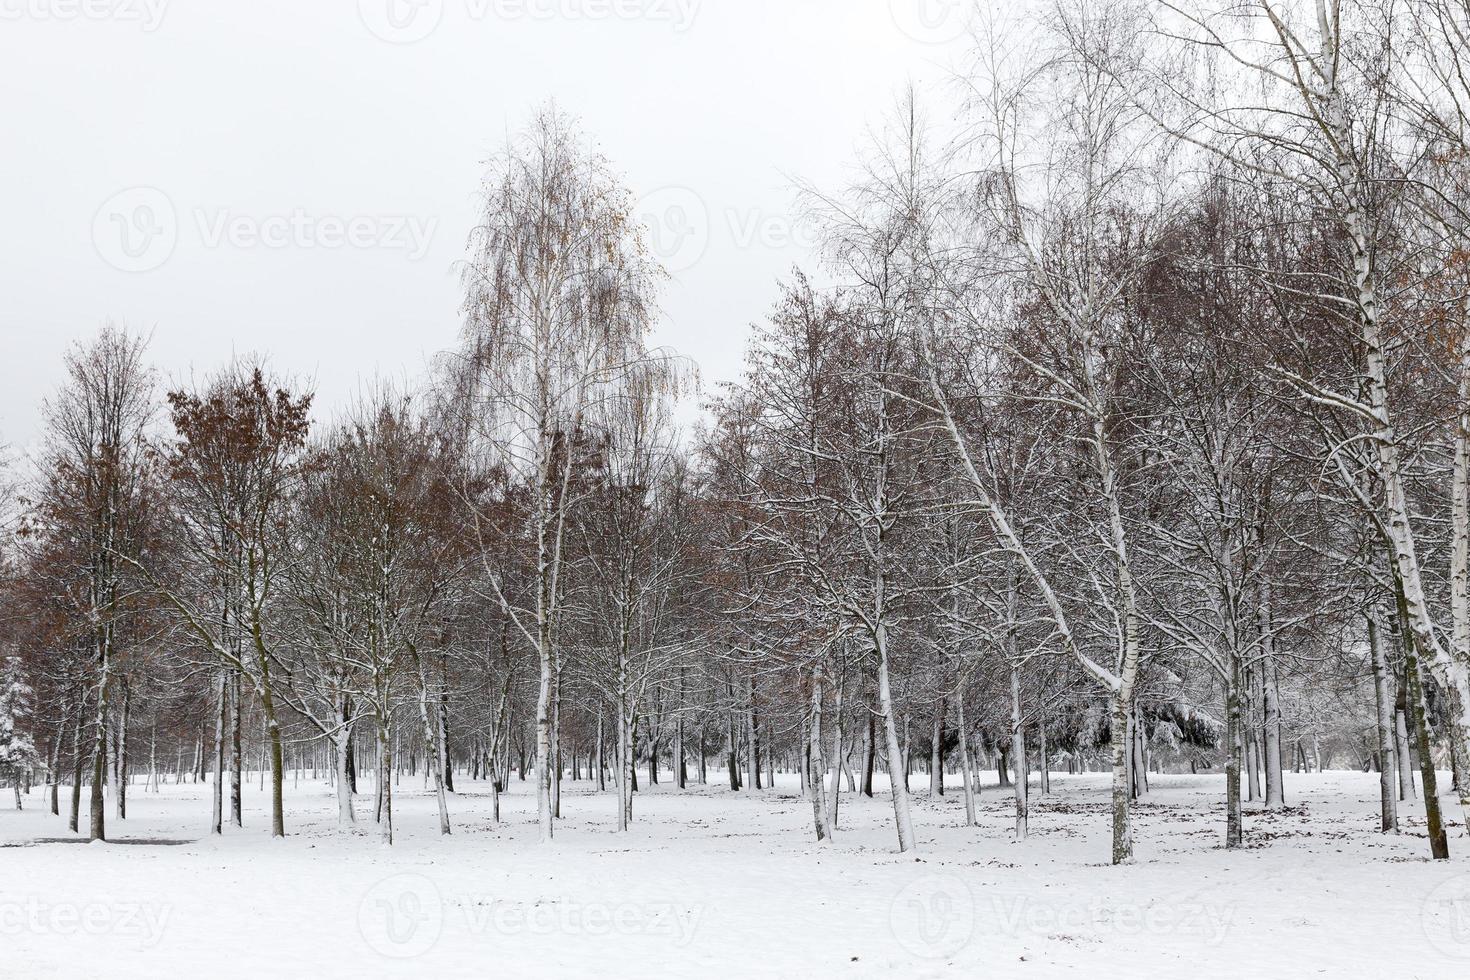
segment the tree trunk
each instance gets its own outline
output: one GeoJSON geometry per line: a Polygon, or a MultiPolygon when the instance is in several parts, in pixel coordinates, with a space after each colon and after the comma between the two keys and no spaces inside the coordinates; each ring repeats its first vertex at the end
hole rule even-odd
{"type": "Polygon", "coordinates": [[[1228,659],[1226,685],[1227,744],[1226,777],[1227,824],[1226,847],[1232,849],[1241,847],[1243,842],[1243,819],[1241,795],[1241,776],[1243,744],[1240,665],[1234,649],[1226,652],[1228,659]]]}
{"type": "Polygon", "coordinates": [[[1243,730],[1245,745],[1245,761],[1247,796],[1248,801],[1255,801],[1261,798],[1261,776],[1255,724],[1257,699],[1257,688],[1259,684],[1258,672],[1251,671],[1246,673],[1246,700],[1244,706],[1244,719],[1243,730]]]}
{"type": "Polygon", "coordinates": [[[631,785],[633,766],[631,759],[631,737],[629,733],[630,726],[624,692],[620,691],[619,698],[621,703],[617,705],[618,722],[617,726],[615,752],[615,763],[617,770],[615,779],[618,796],[618,831],[627,831],[632,818],[632,794],[631,785]]]}
{"type": "Polygon", "coordinates": [[[351,728],[344,717],[344,724],[333,737],[334,758],[336,777],[336,794],[338,806],[338,829],[344,832],[356,824],[353,802],[353,790],[348,767],[351,756],[351,747],[352,735],[351,728]]]}
{"type": "Polygon", "coordinates": [[[1049,794],[1051,790],[1050,785],[1050,777],[1046,729],[1043,717],[1038,722],[1038,756],[1040,783],[1040,790],[1043,795],[1049,794]]]}
{"type": "Polygon", "coordinates": [[[946,708],[942,698],[936,706],[934,717],[931,747],[930,770],[930,789],[931,795],[942,796],[944,792],[943,779],[943,752],[942,748],[943,730],[943,718],[946,708]]]}
{"type": "MultiPolygon", "coordinates": [[[[685,752],[684,708],[686,704],[685,681],[685,671],[682,666],[679,670],[678,697],[678,713],[676,721],[674,754],[675,774],[677,787],[681,790],[686,789],[688,783],[687,762],[685,752]]],[[[599,727],[601,723],[599,715],[599,727]]]]}
{"type": "MultiPolygon", "coordinates": [[[[552,804],[552,786],[553,782],[552,731],[553,661],[551,611],[553,602],[548,534],[550,530],[548,520],[544,517],[538,521],[537,644],[539,672],[535,717],[538,839],[542,844],[551,843],[555,834],[552,804]]],[[[550,493],[546,490],[543,497],[550,493]]]]}
{"type": "Polygon", "coordinates": [[[243,826],[242,781],[243,773],[242,729],[243,725],[243,687],[240,673],[236,671],[231,674],[230,695],[232,704],[231,721],[231,821],[237,828],[243,826]]]}
{"type": "Polygon", "coordinates": [[[598,715],[595,748],[595,763],[597,771],[597,781],[599,793],[606,790],[605,749],[605,718],[603,710],[599,710],[598,715]]]}
{"type": "MultiPolygon", "coordinates": [[[[1437,792],[1437,776],[1432,757],[1426,706],[1420,673],[1417,639],[1413,631],[1404,628],[1405,673],[1409,711],[1412,720],[1419,754],[1428,834],[1434,860],[1448,860],[1450,855],[1437,792]]],[[[1406,622],[1408,614],[1401,586],[1398,597],[1400,619],[1406,622]]]]}
{"type": "MultiPolygon", "coordinates": [[[[1430,612],[1408,506],[1408,497],[1399,452],[1399,438],[1390,413],[1387,368],[1376,288],[1376,270],[1362,206],[1355,202],[1343,215],[1354,259],[1366,386],[1374,423],[1372,446],[1383,485],[1384,526],[1387,532],[1402,630],[1413,638],[1404,648],[1415,662],[1414,679],[1406,679],[1406,686],[1422,685],[1418,673],[1421,665],[1428,668],[1445,688],[1458,696],[1452,700],[1462,714],[1450,725],[1450,736],[1461,740],[1461,749],[1470,749],[1462,740],[1470,738],[1470,649],[1455,649],[1461,644],[1453,640],[1449,652],[1440,644],[1430,612]]],[[[1466,603],[1465,564],[1468,503],[1453,501],[1452,568],[1452,609],[1456,615],[1455,636],[1462,641],[1470,637],[1470,610],[1466,603]]],[[[1459,488],[1466,482],[1463,465],[1466,448],[1462,441],[1456,447],[1455,487],[1459,488]]],[[[1465,337],[1461,349],[1461,391],[1470,381],[1464,373],[1470,366],[1470,337],[1465,337]]],[[[1466,823],[1470,827],[1470,795],[1459,800],[1466,823]]],[[[1340,160],[1345,181],[1355,176],[1350,160],[1340,160]]],[[[1432,760],[1419,760],[1423,772],[1433,774],[1432,760]]],[[[1462,439],[1466,428],[1466,409],[1462,407],[1460,422],[1462,439]]],[[[1427,808],[1433,788],[1426,784],[1424,790],[1427,808]]],[[[1410,692],[1409,711],[1418,712],[1410,692]]],[[[1334,125],[1344,129],[1348,124],[1338,119],[1334,125]]],[[[1419,734],[1421,742],[1427,741],[1427,733],[1419,734]]]]}
{"type": "Polygon", "coordinates": [[[750,772],[750,786],[756,790],[762,789],[759,760],[760,760],[758,731],[759,723],[759,715],[757,706],[755,678],[751,677],[748,682],[749,705],[747,739],[747,753],[750,772]]]}
{"type": "MultiPolygon", "coordinates": [[[[89,838],[93,841],[105,840],[105,820],[104,789],[107,773],[107,726],[108,700],[111,672],[110,639],[106,636],[99,636],[100,675],[94,721],[93,756],[93,781],[91,787],[89,813],[89,838]]],[[[100,628],[103,634],[110,634],[110,626],[104,626],[100,628]]]]}
{"type": "Polygon", "coordinates": [[[616,739],[614,759],[617,770],[615,781],[618,797],[618,831],[626,831],[629,827],[633,814],[632,788],[636,773],[632,759],[632,739],[633,709],[629,687],[626,644],[619,644],[615,698],[615,709],[617,714],[616,739]]]}
{"type": "Polygon", "coordinates": [[[129,772],[128,733],[131,709],[131,691],[125,675],[120,680],[122,691],[122,703],[117,732],[117,742],[116,765],[117,773],[115,797],[116,801],[116,816],[120,819],[127,819],[127,787],[130,776],[129,772]]]}
{"type": "Polygon", "coordinates": [[[827,821],[829,834],[835,831],[838,826],[839,803],[841,788],[842,766],[842,747],[843,685],[840,676],[834,688],[834,707],[832,727],[832,770],[831,783],[827,800],[827,821]]]}
{"type": "Polygon", "coordinates": [[[1389,674],[1381,626],[1383,614],[1381,608],[1375,607],[1369,614],[1367,623],[1374,680],[1376,730],[1380,775],[1381,831],[1386,833],[1398,831],[1396,791],[1394,781],[1397,758],[1394,742],[1394,720],[1393,700],[1389,691],[1389,674]]]}
{"type": "Polygon", "coordinates": [[[380,714],[377,719],[378,752],[379,756],[378,765],[379,830],[381,843],[393,845],[393,814],[392,805],[393,785],[392,781],[394,754],[391,740],[390,721],[386,716],[380,714]]]}
{"type": "Polygon", "coordinates": [[[1272,621],[1272,612],[1268,603],[1261,614],[1261,628],[1263,632],[1263,659],[1261,663],[1261,680],[1263,687],[1261,694],[1261,706],[1266,714],[1266,725],[1263,754],[1266,765],[1266,810],[1279,810],[1286,805],[1286,782],[1282,778],[1282,703],[1280,699],[1280,684],[1276,666],[1276,633],[1272,621]]]}
{"type": "Polygon", "coordinates": [[[902,751],[903,759],[903,779],[905,794],[911,792],[910,781],[913,761],[912,756],[911,727],[911,717],[906,711],[903,717],[902,751]]]}
{"type": "Polygon", "coordinates": [[[628,752],[631,792],[635,793],[639,792],[639,783],[637,769],[638,752],[637,747],[637,713],[630,710],[628,726],[629,747],[628,752]]]}
{"type": "Polygon", "coordinates": [[[73,766],[69,822],[69,830],[74,833],[79,832],[79,821],[81,790],[84,768],[83,741],[87,708],[85,696],[80,696],[78,700],[72,740],[73,758],[73,766]]]}
{"type": "Polygon", "coordinates": [[[870,799],[874,797],[873,781],[877,750],[877,718],[872,712],[868,711],[868,725],[862,787],[862,793],[870,799]]]}
{"type": "Polygon", "coordinates": [[[727,696],[732,700],[732,708],[727,714],[727,765],[730,789],[738,792],[741,788],[740,768],[738,762],[738,747],[739,743],[737,714],[733,706],[734,698],[733,684],[727,680],[727,696]]]}
{"type": "Polygon", "coordinates": [[[223,810],[225,767],[225,741],[228,712],[228,702],[227,698],[228,684],[227,673],[221,669],[217,689],[217,710],[215,714],[215,750],[212,756],[214,775],[212,791],[213,805],[212,809],[211,832],[216,835],[223,835],[223,810]]]}
{"type": "Polygon", "coordinates": [[[61,712],[54,735],[48,766],[48,793],[50,804],[50,812],[54,815],[60,816],[59,803],[60,766],[62,745],[64,739],[65,729],[64,725],[67,712],[67,705],[63,702],[61,712]]]}
{"type": "Polygon", "coordinates": [[[974,782],[974,776],[970,748],[970,742],[965,710],[965,681],[961,679],[955,695],[956,712],[957,716],[956,721],[958,731],[963,779],[963,788],[966,810],[966,827],[978,826],[974,782]]]}
{"type": "Polygon", "coordinates": [[[563,763],[560,739],[561,677],[559,653],[553,649],[551,698],[550,709],[549,755],[549,784],[550,816],[553,821],[560,819],[560,803],[563,763]]]}
{"type": "Polygon", "coordinates": [[[886,741],[887,759],[900,852],[907,852],[915,849],[917,845],[912,824],[905,767],[906,759],[900,748],[890,684],[886,627],[880,620],[875,632],[879,702],[886,741]]]}
{"type": "Polygon", "coordinates": [[[432,768],[441,837],[451,835],[452,829],[447,806],[447,789],[444,778],[445,762],[443,755],[442,713],[437,710],[438,699],[432,699],[435,709],[431,712],[431,697],[428,676],[421,671],[420,678],[420,711],[426,754],[425,764],[426,778],[432,768]]]}
{"type": "Polygon", "coordinates": [[[269,746],[269,757],[271,784],[272,824],[272,838],[285,838],[283,798],[284,758],[280,728],[275,708],[274,695],[267,653],[263,645],[257,621],[255,627],[257,650],[260,667],[260,686],[259,690],[269,746]]]}
{"type": "MultiPolygon", "coordinates": [[[[1401,669],[1397,676],[1397,686],[1395,694],[1395,741],[1397,756],[1397,772],[1399,783],[1399,799],[1405,801],[1417,798],[1413,777],[1414,768],[1409,728],[1409,705],[1407,673],[1401,669]]],[[[1403,650],[1406,646],[1400,618],[1396,616],[1389,620],[1391,636],[1396,649],[1403,650]]]]}
{"type": "Polygon", "coordinates": [[[1015,829],[1015,840],[1026,840],[1029,828],[1029,781],[1026,770],[1026,747],[1024,721],[1022,710],[1020,677],[1019,670],[1013,663],[1010,670],[1011,714],[1011,755],[1014,767],[1015,829]]]}
{"type": "Polygon", "coordinates": [[[828,841],[832,834],[825,798],[825,768],[822,761],[821,728],[823,705],[823,687],[821,666],[813,667],[811,683],[811,709],[808,731],[808,783],[811,789],[811,798],[814,810],[814,823],[818,843],[828,841]]]}
{"type": "Polygon", "coordinates": [[[1130,731],[1131,745],[1130,768],[1133,799],[1139,799],[1148,792],[1146,737],[1146,727],[1136,708],[1130,716],[1130,731]]]}

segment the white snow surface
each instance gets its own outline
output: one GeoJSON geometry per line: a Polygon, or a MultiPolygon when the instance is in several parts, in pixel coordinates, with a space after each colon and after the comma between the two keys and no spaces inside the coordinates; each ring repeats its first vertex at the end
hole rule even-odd
{"type": "Polygon", "coordinates": [[[556,841],[537,844],[533,783],[513,781],[499,826],[492,820],[488,785],[461,780],[451,801],[454,835],[439,838],[433,796],[406,776],[398,789],[395,846],[377,841],[368,797],[358,798],[359,831],[338,834],[333,791],[320,782],[287,783],[288,839],[270,839],[266,795],[250,780],[243,829],[209,837],[209,784],[165,785],[158,795],[131,787],[127,821],[109,820],[111,843],[90,847],[67,842],[64,818],[50,816],[38,787],[18,814],[0,794],[0,976],[9,977],[783,977],[1443,977],[1470,971],[1470,847],[1455,800],[1445,797],[1454,860],[1430,862],[1421,803],[1404,804],[1405,834],[1379,835],[1374,774],[1287,774],[1288,811],[1247,814],[1248,849],[1223,850],[1223,776],[1154,776],[1152,793],[1135,810],[1136,864],[1111,867],[1106,776],[1055,776],[1052,796],[1034,795],[1030,839],[1014,843],[1011,793],[985,786],[979,828],[965,828],[962,793],[914,797],[919,854],[898,855],[889,799],[843,796],[838,838],[828,846],[814,844],[811,808],[786,776],[775,790],[735,793],[716,787],[643,789],[631,833],[614,831],[615,796],[567,782],[556,841]]]}

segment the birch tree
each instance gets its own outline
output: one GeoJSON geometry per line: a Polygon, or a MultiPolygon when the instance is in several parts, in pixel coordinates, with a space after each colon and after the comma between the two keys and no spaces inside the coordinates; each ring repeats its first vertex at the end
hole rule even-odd
{"type": "MultiPolygon", "coordinates": [[[[1380,494],[1372,504],[1386,536],[1412,639],[1433,675],[1458,697],[1457,747],[1464,758],[1469,726],[1470,664],[1454,655],[1433,615],[1421,557],[1422,535],[1410,510],[1401,412],[1396,408],[1391,365],[1406,326],[1402,317],[1407,292],[1418,288],[1419,279],[1410,272],[1419,256],[1414,233],[1420,218],[1404,189],[1417,179],[1424,155],[1395,91],[1404,81],[1405,65],[1397,37],[1408,22],[1395,5],[1320,0],[1290,6],[1261,1],[1200,12],[1163,4],[1176,31],[1269,94],[1265,101],[1212,98],[1186,91],[1187,114],[1176,129],[1184,136],[1254,171],[1263,187],[1296,196],[1334,236],[1337,262],[1287,277],[1280,287],[1326,311],[1338,330],[1359,350],[1354,371],[1341,377],[1309,377],[1281,368],[1306,400],[1350,416],[1354,426],[1339,448],[1360,437],[1370,445],[1380,494]]],[[[1462,808],[1470,813],[1470,797],[1461,797],[1462,808]]]]}
{"type": "MultiPolygon", "coordinates": [[[[486,579],[521,640],[536,652],[539,663],[539,686],[535,712],[539,834],[544,842],[553,838],[554,694],[561,653],[557,638],[571,497],[569,488],[581,437],[613,386],[644,355],[657,270],[648,258],[632,215],[632,199],[572,120],[548,105],[492,164],[484,184],[485,210],[471,237],[471,257],[463,272],[466,322],[453,376],[472,455],[481,468],[503,470],[525,495],[520,520],[533,553],[528,596],[513,594],[501,569],[485,561],[486,579]]],[[[471,499],[472,519],[484,526],[486,516],[471,499]]]]}

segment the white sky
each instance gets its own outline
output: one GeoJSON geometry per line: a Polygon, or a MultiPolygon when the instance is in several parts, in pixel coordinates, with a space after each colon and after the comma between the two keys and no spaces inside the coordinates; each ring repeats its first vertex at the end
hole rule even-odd
{"type": "Polygon", "coordinates": [[[548,97],[578,116],[644,205],[672,271],[657,339],[696,359],[708,384],[736,376],[748,327],[771,307],[776,279],[809,256],[790,220],[794,177],[835,189],[847,182],[856,149],[907,81],[936,86],[948,77],[965,13],[955,0],[0,0],[0,219],[0,319],[5,383],[0,386],[0,441],[24,451],[37,436],[40,403],[60,382],[62,350],[111,319],[152,335],[151,356],[169,382],[211,370],[235,352],[265,353],[276,368],[314,379],[324,411],[346,401],[365,377],[417,378],[432,354],[453,344],[460,319],[458,274],[485,160],[548,97]]]}

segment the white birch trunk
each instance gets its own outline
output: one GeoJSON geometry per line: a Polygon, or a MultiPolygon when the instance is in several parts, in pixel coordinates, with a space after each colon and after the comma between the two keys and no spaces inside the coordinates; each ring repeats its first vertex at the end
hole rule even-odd
{"type": "Polygon", "coordinates": [[[1026,840],[1029,828],[1029,780],[1027,772],[1024,720],[1022,709],[1019,669],[1013,664],[1010,671],[1011,715],[1011,731],[1014,793],[1015,801],[1015,836],[1017,840],[1026,840]]]}
{"type": "Polygon", "coordinates": [[[1381,830],[1386,833],[1398,831],[1396,794],[1394,776],[1397,766],[1397,753],[1394,746],[1393,721],[1393,699],[1389,688],[1390,680],[1382,633],[1382,609],[1376,608],[1369,613],[1368,628],[1374,678],[1376,733],[1380,767],[1381,830]]]}
{"type": "MultiPolygon", "coordinates": [[[[829,834],[835,832],[837,827],[843,765],[842,748],[843,685],[840,679],[834,688],[834,708],[832,728],[832,763],[831,782],[827,799],[827,820],[829,834]]],[[[755,766],[752,762],[753,780],[759,778],[754,775],[755,766]]]]}
{"type": "Polygon", "coordinates": [[[816,836],[819,843],[829,841],[833,833],[826,806],[825,777],[821,739],[823,704],[823,686],[821,666],[813,667],[812,679],[811,708],[808,733],[809,765],[808,782],[811,788],[811,798],[813,806],[816,836]]]}
{"type": "Polygon", "coordinates": [[[956,695],[957,722],[963,774],[963,788],[966,810],[966,827],[977,827],[977,818],[973,768],[965,709],[965,684],[961,679],[956,695]]]}
{"type": "Polygon", "coordinates": [[[878,663],[879,708],[882,715],[887,754],[887,759],[900,852],[913,851],[917,845],[913,829],[907,785],[904,773],[905,759],[900,746],[890,685],[886,627],[880,622],[876,630],[875,641],[878,663]]]}

